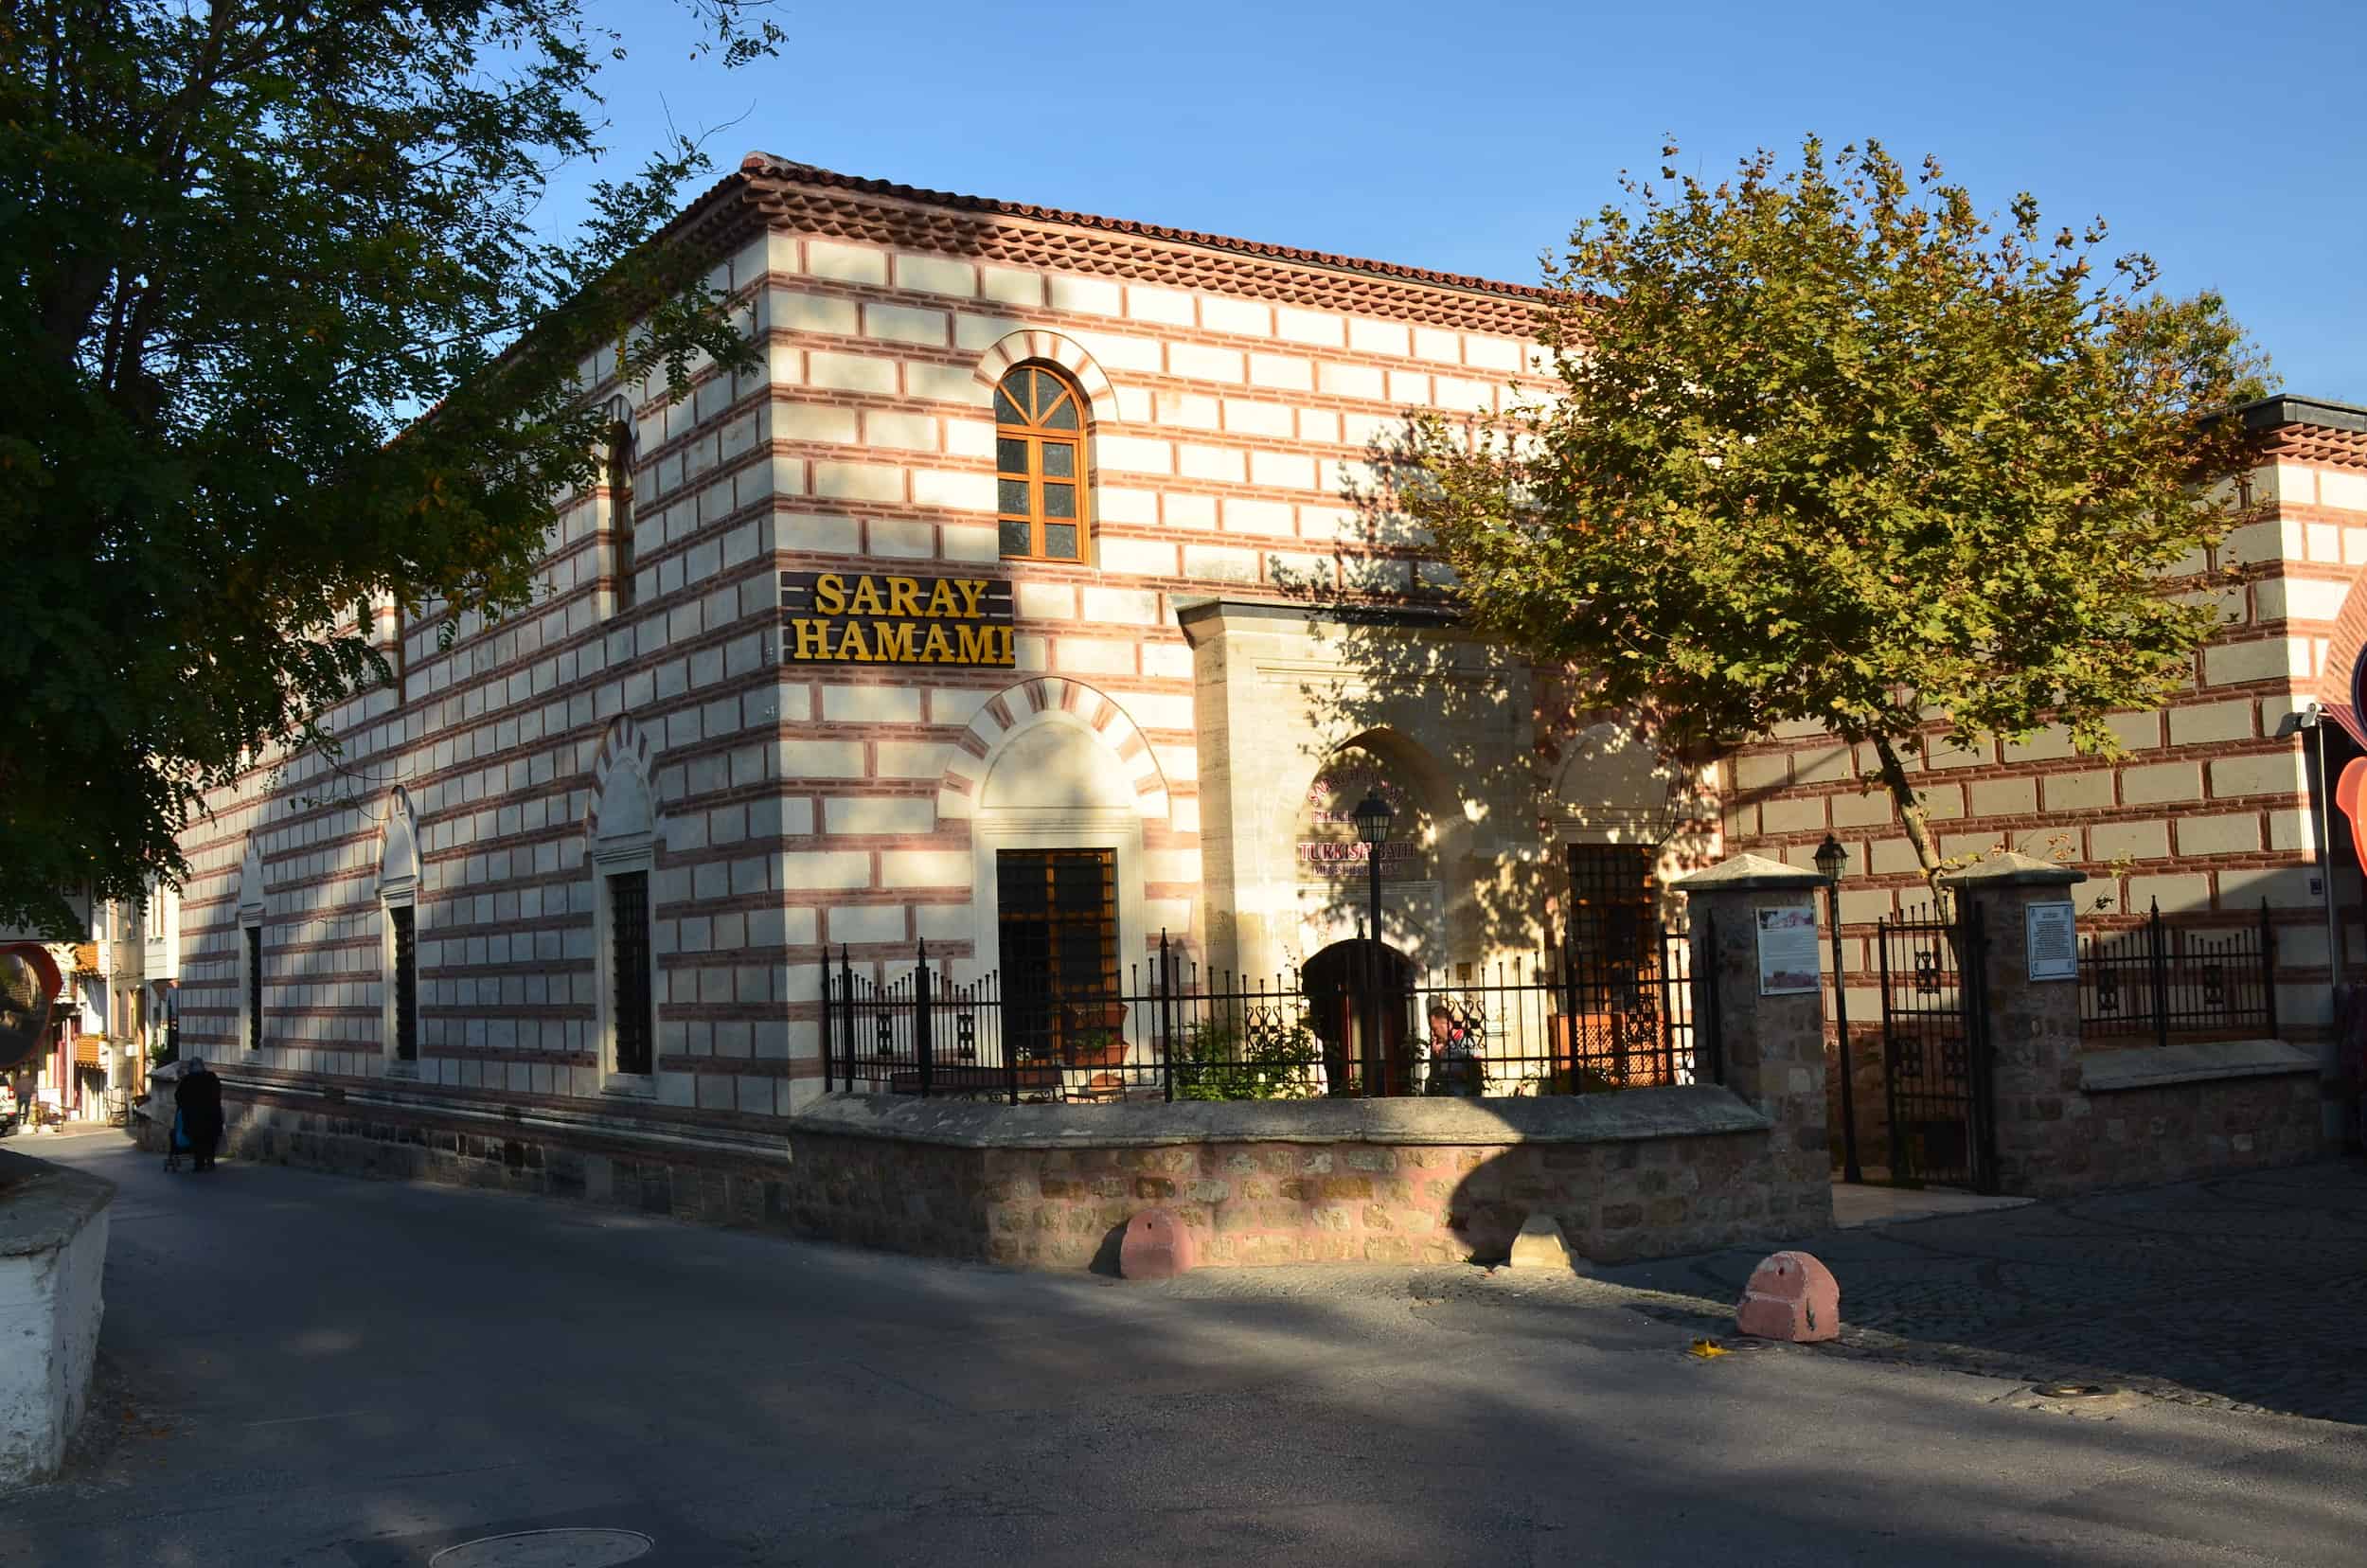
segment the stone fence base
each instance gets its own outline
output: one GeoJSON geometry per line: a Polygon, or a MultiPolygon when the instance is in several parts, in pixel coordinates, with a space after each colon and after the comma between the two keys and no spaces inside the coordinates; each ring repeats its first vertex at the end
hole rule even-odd
{"type": "Polygon", "coordinates": [[[1831,1219],[1821,1131],[1812,1149],[1781,1148],[1766,1117],[1725,1090],[1686,1086],[1574,1097],[1489,1100],[1408,1099],[1053,1108],[987,1106],[850,1096],[827,1101],[796,1118],[792,1146],[809,1172],[797,1188],[798,1218],[815,1232],[900,1248],[1050,1269],[1087,1266],[1140,1209],[1160,1205],[1178,1215],[1201,1265],[1249,1266],[1307,1262],[1436,1262],[1501,1258],[1529,1215],[1552,1216],[1577,1255],[1604,1262],[1703,1250],[1737,1240],[1805,1236],[1831,1219]]]}
{"type": "Polygon", "coordinates": [[[98,1177],[0,1150],[0,1339],[8,1346],[0,1355],[0,1488],[27,1484],[54,1475],[84,1411],[102,1312],[101,1279],[114,1186],[98,1177]]]}
{"type": "Polygon", "coordinates": [[[286,1162],[362,1175],[538,1192],[707,1222],[755,1226],[911,1253],[1046,1269],[1092,1266],[1132,1215],[1153,1205],[1171,1209],[1190,1231],[1201,1265],[1448,1261],[1502,1256],[1528,1215],[1552,1215],[1579,1256],[1610,1262],[1806,1235],[1831,1222],[1823,1131],[1778,1132],[1764,1114],[1724,1089],[1686,1086],[1574,1097],[1495,1100],[1420,1099],[1060,1107],[837,1096],[789,1120],[787,1136],[637,1129],[616,1114],[533,1114],[396,1092],[326,1100],[293,1086],[231,1082],[227,1151],[234,1159],[286,1162]]]}
{"type": "Polygon", "coordinates": [[[2027,1196],[2054,1197],[2104,1189],[2145,1185],[2308,1162],[2334,1151],[2323,1132],[2318,1060],[2314,1052],[2284,1042],[2261,1040],[2080,1051],[2074,1058],[2077,1082],[2058,1095],[2012,1096],[1999,1105],[1999,1166],[2002,1191],[2027,1196]]]}

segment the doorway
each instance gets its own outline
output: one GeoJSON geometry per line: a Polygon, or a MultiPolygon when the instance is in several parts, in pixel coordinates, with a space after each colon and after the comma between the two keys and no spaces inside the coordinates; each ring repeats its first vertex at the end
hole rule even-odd
{"type": "Polygon", "coordinates": [[[1302,987],[1324,1055],[1327,1092],[1334,1096],[1404,1096],[1416,1092],[1412,1026],[1415,975],[1412,959],[1384,942],[1360,937],[1335,942],[1310,957],[1301,972],[1302,987]]]}

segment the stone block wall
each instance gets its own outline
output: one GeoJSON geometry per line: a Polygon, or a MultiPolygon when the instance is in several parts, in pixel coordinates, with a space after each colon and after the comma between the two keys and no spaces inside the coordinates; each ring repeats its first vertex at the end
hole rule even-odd
{"type": "Polygon", "coordinates": [[[1987,1012],[1992,1046],[1998,1191],[2042,1197],[2180,1180],[2313,1159],[2330,1151],[2322,1116],[2317,1050],[2270,1040],[2201,1042],[2084,1050],[2076,988],[2067,980],[2030,980],[2025,909],[2078,894],[2078,872],[2006,855],[1950,879],[1967,910],[1979,909],[1986,934],[1987,1012]]]}
{"type": "Polygon", "coordinates": [[[1039,1268],[1084,1267],[1131,1214],[1153,1204],[1172,1210],[1195,1238],[1195,1256],[1202,1265],[1245,1266],[1331,1262],[1415,1264],[1501,1258],[1528,1215],[1551,1216],[1580,1256],[1608,1262],[1700,1251],[1739,1240],[1803,1234],[1824,1221],[1812,1200],[1785,1178],[1763,1132],[1609,1143],[1496,1146],[1209,1142],[1165,1149],[988,1149],[985,1159],[990,1260],[1039,1268]]]}
{"type": "Polygon", "coordinates": [[[2329,1153],[2321,1126],[2319,1087],[2313,1066],[2296,1073],[2017,1098],[2000,1106],[1999,1153],[2003,1190],[2040,1198],[2160,1184],[2308,1162],[2329,1153]]]}
{"type": "MultiPolygon", "coordinates": [[[[1579,1255],[1607,1262],[1800,1237],[1830,1223],[1829,1195],[1821,1161],[1804,1167],[1790,1136],[1720,1089],[1678,1087],[1564,1100],[1522,1100],[1508,1114],[1471,1101],[1278,1102],[1261,1106],[1009,1107],[834,1099],[791,1122],[787,1136],[722,1142],[687,1124],[663,1144],[637,1130],[479,1114],[464,1118],[435,1107],[340,1104],[292,1084],[258,1099],[234,1096],[224,1152],[233,1159],[296,1165],[366,1178],[424,1182],[538,1194],[702,1222],[762,1228],[919,1255],[1053,1270],[1091,1267],[1130,1216],[1152,1205],[1171,1209],[1194,1233],[1202,1264],[1425,1263],[1501,1256],[1529,1214],[1551,1214],[1579,1255]]],[[[162,1128],[144,1123],[144,1142],[154,1146],[162,1128]]]]}

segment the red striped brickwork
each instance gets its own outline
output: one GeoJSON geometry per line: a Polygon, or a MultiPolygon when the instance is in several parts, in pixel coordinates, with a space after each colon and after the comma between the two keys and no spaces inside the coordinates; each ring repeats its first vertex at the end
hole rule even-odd
{"type": "Polygon", "coordinates": [[[436,620],[401,629],[402,689],[363,694],[327,717],[343,754],[279,759],[248,775],[186,839],[194,868],[182,911],[184,1044],[258,1075],[348,1082],[400,1075],[382,1042],[387,960],[377,879],[390,791],[407,790],[418,823],[419,1086],[528,1102],[605,1091],[595,877],[604,780],[629,742],[661,813],[651,863],[659,1101],[673,1108],[773,1117],[819,1089],[818,991],[825,951],[890,973],[916,943],[978,969],[975,807],[994,757],[1039,723],[1065,722],[1103,751],[1131,810],[1132,935],[1203,935],[1194,659],[1175,621],[1178,603],[1214,597],[1286,597],[1311,586],[1407,587],[1425,567],[1412,547],[1373,545],[1342,488],[1361,476],[1364,447],[1410,408],[1490,409],[1527,362],[1528,291],[1259,252],[1014,211],[955,218],[908,197],[767,176],[764,220],[716,270],[765,344],[760,371],[703,377],[687,401],[616,383],[607,356],[585,366],[593,397],[625,406],[633,431],[633,602],[618,608],[608,487],[569,497],[532,605],[494,626],[464,614],[448,647],[436,620]],[[1016,584],[1018,669],[783,665],[776,623],[778,573],[820,569],[1010,576],[1016,584]],[[1060,366],[1091,404],[1091,557],[1074,565],[998,560],[991,388],[1006,368],[1028,361],[1060,366]],[[264,1049],[241,1048],[239,869],[251,835],[261,856],[264,1049]]]}
{"type": "MultiPolygon", "coordinates": [[[[2235,531],[2216,551],[2215,564],[2237,567],[2240,582],[2223,595],[2230,625],[2197,659],[2191,686],[2162,712],[2126,714],[2113,724],[2127,755],[2112,762],[2075,755],[2059,730],[1966,751],[1948,746],[1933,726],[1926,755],[1909,760],[1945,856],[1971,855],[2001,846],[2079,865],[2091,880],[2075,891],[2091,924],[2142,915],[2153,905],[2185,918],[2254,916],[2266,899],[2280,926],[2281,1018],[2308,1034],[2326,1019],[2328,962],[2321,892],[2315,742],[2294,722],[2311,701],[2340,701],[2367,627],[2367,597],[2354,590],[2367,559],[2367,456],[2340,449],[2343,462],[2272,457],[2248,477],[2266,517],[2235,531]]],[[[1734,846],[1805,865],[1828,830],[1852,855],[1842,903],[1854,1025],[1878,1019],[1871,942],[1875,918],[1926,898],[1912,852],[1866,747],[1855,754],[1806,725],[1737,750],[1725,763],[1727,831],[1734,846]]],[[[2367,964],[2355,865],[2337,868],[2350,972],[2367,964]]]]}

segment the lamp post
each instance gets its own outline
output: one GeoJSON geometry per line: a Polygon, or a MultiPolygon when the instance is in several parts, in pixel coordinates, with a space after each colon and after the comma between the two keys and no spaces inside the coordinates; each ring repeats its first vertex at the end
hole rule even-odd
{"type": "Polygon", "coordinates": [[[1860,1184],[1863,1179],[1859,1158],[1854,1111],[1854,1077],[1845,1002],[1845,979],[1838,887],[1848,863],[1847,850],[1829,831],[1814,854],[1815,864],[1827,884],[1833,962],[1838,1071],[1840,1076],[1844,1183],[1860,1184]]]}
{"type": "Polygon", "coordinates": [[[1380,940],[1381,936],[1380,871],[1382,850],[1388,841],[1395,812],[1375,784],[1352,811],[1360,841],[1366,846],[1369,876],[1369,932],[1372,944],[1366,953],[1370,971],[1366,991],[1364,1070],[1366,1094],[1373,1094],[1373,1081],[1381,1069],[1381,1044],[1379,1038],[1381,1010],[1380,940]]]}

